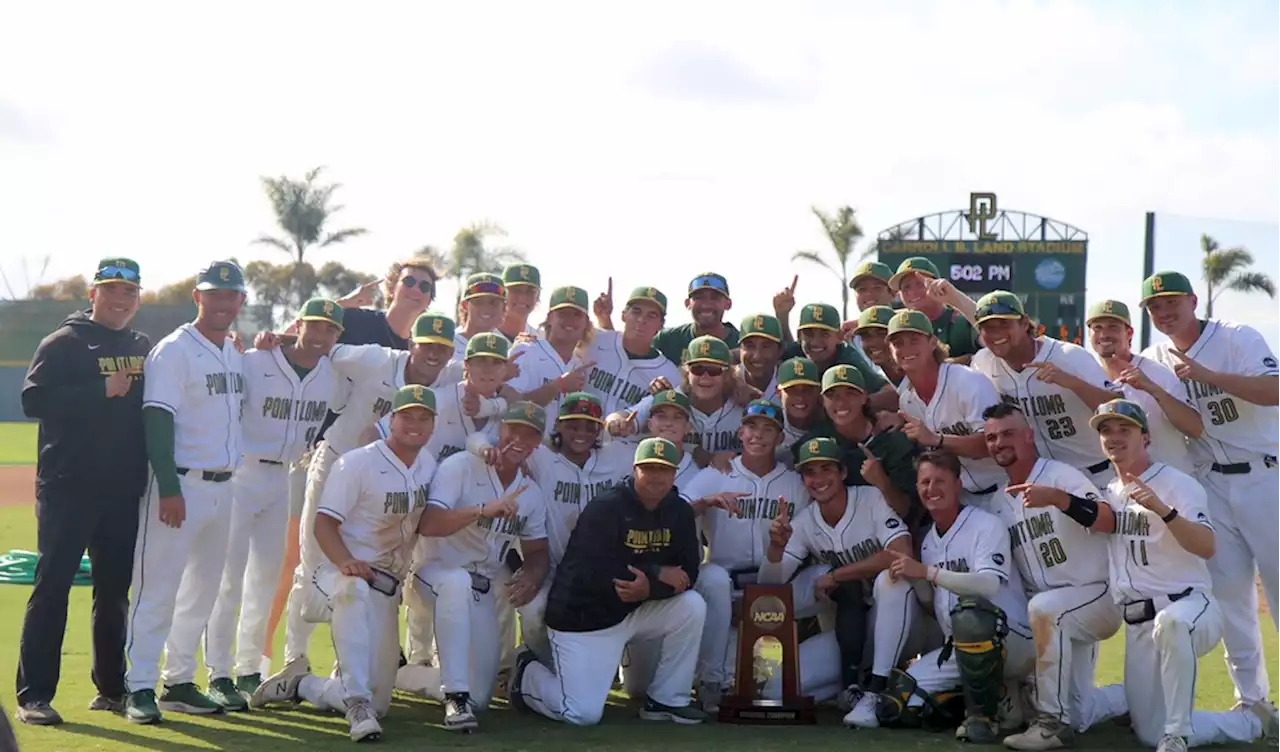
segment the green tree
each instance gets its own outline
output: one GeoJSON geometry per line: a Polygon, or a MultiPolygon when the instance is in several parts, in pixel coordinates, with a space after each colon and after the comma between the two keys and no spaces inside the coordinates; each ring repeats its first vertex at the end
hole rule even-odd
{"type": "Polygon", "coordinates": [[[464,280],[471,274],[483,272],[499,273],[508,264],[526,261],[524,255],[514,248],[507,246],[489,246],[489,240],[506,236],[505,230],[492,222],[482,221],[467,226],[458,231],[449,250],[443,253],[430,246],[425,246],[414,255],[431,260],[441,278],[448,278],[455,282],[457,291],[456,303],[460,304],[464,280]]]}
{"type": "Polygon", "coordinates": [[[144,289],[142,297],[142,304],[160,304],[179,305],[192,303],[192,293],[197,283],[197,274],[153,290],[144,289]]]}
{"type": "Polygon", "coordinates": [[[317,271],[308,262],[276,264],[266,261],[253,261],[244,267],[245,281],[254,303],[249,314],[261,329],[273,328],[277,322],[288,321],[307,299],[319,295],[336,299],[350,292],[360,285],[375,279],[376,275],[353,270],[336,261],[328,261],[317,271]]]}
{"type": "Polygon", "coordinates": [[[336,300],[350,293],[359,286],[378,279],[378,275],[367,273],[352,269],[337,261],[328,261],[316,271],[316,289],[308,297],[319,295],[336,300]]]}
{"type": "MultiPolygon", "coordinates": [[[[820,223],[833,251],[835,263],[829,262],[820,252],[812,250],[800,250],[793,253],[792,260],[806,261],[821,266],[839,278],[841,291],[842,313],[843,319],[848,319],[849,289],[848,284],[849,274],[848,265],[858,257],[855,251],[855,247],[864,234],[856,215],[856,210],[848,206],[839,207],[833,215],[815,206],[810,208],[820,223]]],[[[862,256],[869,255],[864,252],[862,256]]]]}
{"type": "Polygon", "coordinates": [[[323,248],[366,234],[367,230],[359,227],[327,231],[325,225],[343,206],[332,203],[334,195],[341,183],[322,184],[317,182],[324,168],[318,167],[308,172],[300,182],[286,176],[261,178],[263,188],[271,204],[277,223],[284,234],[283,238],[264,234],[252,242],[278,248],[293,257],[294,263],[301,264],[307,251],[312,247],[323,248]]]}
{"type": "Polygon", "coordinates": [[[1228,290],[1244,293],[1262,292],[1274,299],[1276,295],[1275,282],[1264,273],[1248,270],[1254,263],[1254,258],[1248,250],[1242,247],[1221,248],[1217,240],[1206,234],[1202,234],[1200,244],[1203,255],[1202,264],[1202,276],[1207,288],[1205,307],[1205,318],[1212,318],[1214,302],[1223,291],[1228,290]]]}
{"type": "Polygon", "coordinates": [[[83,275],[77,275],[52,282],[32,287],[29,291],[29,297],[34,300],[57,300],[84,301],[88,300],[88,283],[83,275]]]}

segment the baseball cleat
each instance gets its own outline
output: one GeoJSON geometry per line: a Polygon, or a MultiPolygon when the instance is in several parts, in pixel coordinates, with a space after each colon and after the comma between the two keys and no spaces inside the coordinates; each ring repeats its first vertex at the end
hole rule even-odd
{"type": "Polygon", "coordinates": [[[165,687],[157,703],[160,710],[199,715],[217,714],[223,712],[223,707],[203,692],[193,682],[185,682],[165,687]]]}
{"type": "Polygon", "coordinates": [[[977,744],[996,744],[999,740],[999,731],[998,724],[993,720],[979,716],[969,716],[955,729],[955,737],[958,741],[977,744]]]}
{"type": "Polygon", "coordinates": [[[224,677],[212,680],[206,693],[209,698],[227,712],[235,712],[248,710],[248,703],[230,678],[224,677]]]}
{"type": "Polygon", "coordinates": [[[298,688],[303,678],[309,675],[309,666],[305,658],[298,658],[288,664],[279,672],[263,681],[249,699],[249,706],[253,708],[260,708],[274,702],[298,702],[298,688]]]}
{"type": "Polygon", "coordinates": [[[516,655],[516,665],[510,676],[506,690],[508,701],[513,709],[524,712],[529,710],[522,693],[522,684],[524,673],[528,666],[537,660],[535,655],[530,649],[523,649],[516,655]]]}
{"type": "Polygon", "coordinates": [[[1161,739],[1157,747],[1157,752],[1187,752],[1188,747],[1186,739],[1184,737],[1166,734],[1161,739]]]}
{"type": "Polygon", "coordinates": [[[872,692],[863,692],[851,709],[843,718],[844,725],[853,728],[879,728],[879,722],[876,710],[879,695],[872,692]]]}
{"type": "Polygon", "coordinates": [[[1074,740],[1074,730],[1054,716],[1042,715],[1037,717],[1025,732],[1006,737],[1003,741],[1004,745],[1011,749],[1029,752],[1039,752],[1045,750],[1061,749],[1070,746],[1074,740]]]}
{"type": "Polygon", "coordinates": [[[1262,739],[1269,744],[1275,744],[1280,733],[1280,718],[1277,713],[1277,709],[1268,700],[1263,700],[1251,705],[1248,710],[1253,713],[1260,719],[1262,727],[1262,739]]]}
{"type": "Polygon", "coordinates": [[[117,697],[109,697],[98,693],[88,705],[88,710],[93,711],[104,711],[114,713],[124,713],[126,702],[125,696],[117,697]]]}
{"type": "Polygon", "coordinates": [[[150,724],[159,723],[163,717],[157,706],[154,690],[145,689],[133,692],[126,698],[125,709],[125,714],[128,721],[139,724],[150,724]]]}
{"type": "Polygon", "coordinates": [[[244,675],[236,677],[235,682],[236,689],[243,693],[246,697],[252,695],[262,683],[262,675],[255,672],[254,674],[244,675]]]}
{"type": "Polygon", "coordinates": [[[453,731],[471,732],[478,729],[478,722],[473,711],[473,702],[468,693],[446,693],[444,706],[445,710],[444,725],[446,729],[453,731]]]}
{"type": "Polygon", "coordinates": [[[698,708],[691,705],[680,707],[668,706],[657,702],[646,696],[645,703],[638,716],[643,720],[656,721],[669,721],[681,725],[694,725],[702,723],[708,718],[707,714],[698,708]]]}
{"type": "Polygon", "coordinates": [[[15,716],[20,722],[30,725],[56,725],[61,724],[63,720],[59,713],[48,702],[39,701],[23,704],[17,709],[15,716]]]}
{"type": "Polygon", "coordinates": [[[358,700],[350,703],[347,709],[346,715],[350,728],[350,737],[353,742],[366,742],[379,740],[382,729],[368,701],[358,700]]]}

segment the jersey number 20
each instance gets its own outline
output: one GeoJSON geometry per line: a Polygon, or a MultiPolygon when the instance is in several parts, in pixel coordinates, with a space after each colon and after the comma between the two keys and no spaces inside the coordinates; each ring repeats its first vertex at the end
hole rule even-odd
{"type": "Polygon", "coordinates": [[[1039,542],[1039,553],[1043,563],[1046,568],[1053,567],[1065,563],[1067,559],[1066,553],[1060,541],[1056,536],[1045,541],[1039,542]]]}

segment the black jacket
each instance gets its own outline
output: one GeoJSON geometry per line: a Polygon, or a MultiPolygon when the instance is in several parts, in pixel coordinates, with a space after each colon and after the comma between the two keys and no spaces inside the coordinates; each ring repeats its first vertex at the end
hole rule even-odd
{"type": "Polygon", "coordinates": [[[673,488],[653,511],[646,510],[636,495],[631,480],[599,494],[585,506],[570,537],[564,556],[557,569],[548,597],[545,621],[548,627],[564,632],[584,632],[602,630],[618,624],[642,603],[624,603],[614,590],[614,579],[632,580],[636,577],[627,567],[633,567],[645,573],[650,585],[649,601],[670,598],[676,591],[658,579],[661,566],[676,566],[684,569],[692,585],[696,580],[702,553],[697,534],[693,509],[673,488]]]}
{"type": "Polygon", "coordinates": [[[145,490],[147,466],[143,434],[142,403],[142,365],[152,345],[146,335],[131,329],[115,331],[91,321],[86,312],[75,312],[38,345],[24,383],[21,400],[26,417],[39,420],[36,498],[45,500],[51,492],[139,499],[145,490]],[[106,397],[105,376],[121,368],[135,374],[130,391],[122,397],[106,397]]]}

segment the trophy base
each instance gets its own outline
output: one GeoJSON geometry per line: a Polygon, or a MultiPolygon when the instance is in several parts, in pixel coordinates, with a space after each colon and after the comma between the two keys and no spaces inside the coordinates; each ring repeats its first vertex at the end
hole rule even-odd
{"type": "Polygon", "coordinates": [[[718,717],[720,723],[751,725],[813,725],[817,724],[815,703],[812,697],[798,697],[783,701],[775,701],[744,698],[736,696],[724,696],[720,703],[718,717]]]}

